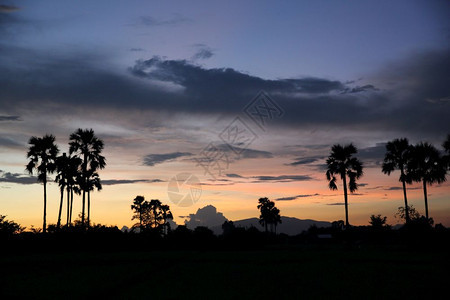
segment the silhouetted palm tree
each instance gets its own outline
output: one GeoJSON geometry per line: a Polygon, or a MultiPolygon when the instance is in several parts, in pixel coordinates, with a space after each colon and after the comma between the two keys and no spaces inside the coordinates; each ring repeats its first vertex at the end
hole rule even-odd
{"type": "Polygon", "coordinates": [[[47,182],[47,174],[50,174],[54,172],[56,168],[55,161],[58,154],[59,150],[55,142],[55,136],[46,134],[43,138],[34,137],[34,136],[30,138],[29,143],[30,147],[27,153],[27,156],[30,160],[26,167],[26,169],[31,175],[36,168],[38,175],[38,181],[42,182],[44,186],[44,204],[43,227],[43,233],[46,233],[46,220],[47,198],[46,186],[47,182]]]}
{"type": "Polygon", "coordinates": [[[400,170],[400,175],[399,179],[402,183],[404,196],[405,208],[406,223],[410,221],[408,209],[409,208],[407,198],[406,187],[406,183],[411,183],[412,181],[410,177],[407,172],[407,168],[408,162],[410,158],[410,153],[411,147],[407,138],[403,138],[401,139],[396,139],[387,143],[386,146],[386,152],[383,163],[382,168],[382,172],[389,175],[395,170],[400,170]]]}
{"type": "Polygon", "coordinates": [[[95,190],[93,189],[97,189],[97,191],[101,191],[102,190],[102,186],[100,178],[97,172],[93,172],[92,170],[89,170],[88,174],[89,173],[87,181],[87,190],[88,194],[87,209],[87,224],[90,224],[90,192],[95,190]]]}
{"type": "Polygon", "coordinates": [[[85,221],[85,213],[86,193],[89,192],[89,187],[88,183],[91,176],[99,169],[103,169],[106,165],[105,157],[101,155],[104,145],[103,141],[96,137],[92,129],[81,130],[81,128],[70,135],[70,154],[74,154],[74,153],[82,159],[81,170],[81,176],[80,187],[83,193],[82,204],[82,224],[84,227],[85,221]]]}
{"type": "Polygon", "coordinates": [[[275,203],[266,197],[260,199],[259,198],[257,207],[260,211],[260,217],[259,221],[262,226],[264,226],[266,234],[268,231],[268,225],[272,226],[271,227],[271,231],[276,233],[276,227],[278,223],[281,223],[281,218],[279,209],[275,207],[275,203]]]}
{"type": "Polygon", "coordinates": [[[435,183],[441,183],[446,181],[446,167],[438,150],[433,145],[422,142],[411,148],[411,160],[409,161],[408,168],[413,180],[417,182],[422,182],[424,195],[425,207],[425,215],[428,220],[429,218],[427,192],[427,185],[432,185],[435,183]]]}
{"type": "Polygon", "coordinates": [[[349,180],[348,188],[352,194],[358,187],[356,181],[358,179],[363,175],[363,165],[356,157],[352,156],[357,153],[356,147],[352,144],[344,146],[337,144],[332,146],[330,156],[326,159],[327,167],[326,176],[329,183],[329,188],[336,191],[338,188],[336,182],[336,175],[339,175],[343,182],[344,195],[345,205],[346,227],[349,228],[348,213],[348,206],[347,183],[347,176],[349,180]]]}
{"type": "Polygon", "coordinates": [[[79,173],[79,170],[82,162],[80,158],[76,156],[69,156],[68,166],[67,183],[67,197],[71,196],[70,197],[70,202],[68,198],[67,224],[67,225],[72,223],[73,203],[73,197],[74,191],[77,195],[81,194],[79,185],[79,181],[81,181],[81,177],[79,173]]]}
{"type": "MultiPolygon", "coordinates": [[[[68,179],[69,173],[68,175],[69,169],[69,157],[67,157],[66,153],[63,153],[63,155],[56,158],[56,168],[57,174],[55,178],[55,182],[57,182],[60,188],[60,194],[61,192],[57,224],[57,228],[59,229],[61,224],[61,217],[62,209],[63,205],[64,191],[68,185],[68,179]]],[[[68,205],[69,203],[69,197],[67,197],[68,205]]]]}

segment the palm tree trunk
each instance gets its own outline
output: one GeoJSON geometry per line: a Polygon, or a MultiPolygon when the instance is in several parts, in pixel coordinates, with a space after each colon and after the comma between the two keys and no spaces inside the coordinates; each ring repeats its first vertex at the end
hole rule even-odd
{"type": "Polygon", "coordinates": [[[350,227],[349,226],[348,215],[348,200],[347,189],[346,176],[344,173],[343,180],[344,197],[345,203],[345,212],[346,228],[350,227]]]}
{"type": "Polygon", "coordinates": [[[89,227],[91,223],[91,191],[88,191],[88,216],[87,220],[88,226],[89,227]]]}
{"type": "MultiPolygon", "coordinates": [[[[47,201],[46,184],[46,180],[45,178],[43,182],[44,184],[44,206],[43,223],[43,233],[46,233],[46,217],[47,201]]],[[[46,174],[44,174],[45,176],[46,178],[46,174]]]]}
{"type": "Polygon", "coordinates": [[[426,219],[428,220],[429,217],[428,210],[427,193],[426,181],[424,179],[423,182],[423,187],[424,195],[425,205],[426,219]]]}
{"type": "Polygon", "coordinates": [[[83,227],[85,224],[85,190],[83,190],[82,205],[82,218],[81,223],[83,227]]]}
{"type": "Polygon", "coordinates": [[[73,188],[71,188],[70,191],[71,195],[70,206],[70,211],[69,224],[72,224],[73,207],[73,188]]]}
{"type": "Polygon", "coordinates": [[[64,190],[63,186],[61,189],[61,192],[60,203],[58,215],[57,227],[59,230],[61,223],[61,216],[63,204],[64,190]]]}
{"type": "Polygon", "coordinates": [[[70,225],[69,224],[70,210],[70,189],[68,185],[66,190],[67,192],[67,213],[66,226],[70,225]]]}
{"type": "Polygon", "coordinates": [[[404,176],[403,171],[402,169],[402,180],[403,190],[405,206],[405,217],[406,223],[409,223],[410,220],[409,215],[409,208],[407,200],[406,188],[406,184],[404,179],[403,178],[404,176]]]}

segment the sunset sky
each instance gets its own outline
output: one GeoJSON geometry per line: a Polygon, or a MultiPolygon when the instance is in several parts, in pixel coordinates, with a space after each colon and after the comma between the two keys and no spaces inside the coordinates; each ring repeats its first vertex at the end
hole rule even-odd
{"type": "MultiPolygon", "coordinates": [[[[140,195],[169,204],[178,224],[183,224],[186,216],[209,204],[232,220],[259,216],[256,206],[259,197],[274,199],[283,216],[329,221],[344,219],[343,190],[328,190],[324,167],[331,145],[354,143],[365,166],[358,191],[349,197],[349,221],[355,225],[367,225],[371,214],[387,215],[389,224],[398,223],[393,214],[404,203],[398,171],[388,176],[380,172],[386,141],[407,136],[411,143],[427,141],[440,148],[450,129],[450,1],[229,1],[25,1],[0,1],[0,213],[25,226],[42,227],[43,187],[25,171],[27,144],[30,137],[53,133],[62,152],[68,152],[69,135],[78,128],[92,128],[105,144],[106,169],[100,172],[104,190],[92,194],[92,218],[95,223],[123,226],[133,224],[130,206],[134,197],[140,195]],[[193,174],[202,185],[201,197],[191,206],[179,207],[168,196],[169,180],[181,173],[193,174]],[[204,154],[214,148],[220,153],[222,170],[206,172],[199,162],[204,162],[204,154]],[[245,130],[246,134],[231,150],[226,141],[235,128],[245,130]],[[272,109],[271,114],[260,108],[267,118],[249,117],[262,98],[272,109]]],[[[429,210],[435,222],[450,226],[450,182],[429,187],[429,210]]],[[[48,192],[48,223],[56,223],[59,198],[58,186],[52,182],[48,192]]],[[[424,214],[423,192],[420,183],[408,186],[409,202],[424,214]]],[[[80,212],[81,198],[75,197],[74,213],[80,212]]]]}

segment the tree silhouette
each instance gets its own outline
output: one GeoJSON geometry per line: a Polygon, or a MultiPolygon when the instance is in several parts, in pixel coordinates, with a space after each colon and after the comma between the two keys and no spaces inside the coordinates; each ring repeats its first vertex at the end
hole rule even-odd
{"type": "Polygon", "coordinates": [[[0,237],[5,236],[21,233],[24,229],[25,231],[25,227],[21,227],[20,224],[16,223],[17,222],[7,220],[5,215],[0,215],[0,237]]]}
{"type": "Polygon", "coordinates": [[[446,165],[447,169],[450,169],[450,134],[449,134],[443,144],[444,145],[442,145],[446,153],[446,154],[443,158],[446,165]]]}
{"type": "Polygon", "coordinates": [[[166,235],[167,235],[168,231],[170,231],[170,223],[168,223],[168,220],[173,220],[173,216],[170,210],[170,209],[169,205],[161,205],[161,213],[163,222],[162,227],[163,225],[163,234],[166,235]]]}
{"type": "Polygon", "coordinates": [[[422,142],[411,148],[411,158],[408,165],[409,171],[413,180],[417,182],[422,182],[424,195],[425,207],[425,213],[426,219],[429,219],[427,189],[427,185],[432,185],[436,183],[441,183],[446,181],[446,175],[447,169],[443,160],[438,150],[432,145],[426,142],[422,142]]]}
{"type": "Polygon", "coordinates": [[[46,225],[47,196],[46,186],[47,184],[47,174],[51,174],[55,171],[56,167],[55,161],[58,154],[59,150],[55,142],[55,136],[46,134],[43,138],[36,137],[34,136],[30,138],[29,143],[30,146],[27,155],[29,162],[26,167],[26,169],[31,175],[35,169],[38,175],[38,181],[43,183],[44,189],[44,202],[43,225],[43,233],[46,233],[47,226],[46,225]]]}
{"type": "Polygon", "coordinates": [[[346,227],[349,228],[348,213],[348,206],[347,183],[347,176],[349,180],[348,188],[352,194],[358,187],[356,181],[358,179],[363,175],[363,164],[355,157],[352,156],[357,153],[356,147],[352,144],[344,146],[337,144],[332,146],[330,156],[326,159],[327,166],[326,177],[329,182],[329,187],[332,191],[338,189],[336,182],[336,175],[339,175],[343,182],[345,206],[346,227]]]}
{"type": "MultiPolygon", "coordinates": [[[[55,162],[56,164],[56,170],[57,174],[55,178],[55,182],[57,182],[60,188],[60,202],[58,216],[57,225],[56,225],[59,230],[61,223],[61,217],[63,205],[64,191],[66,188],[68,184],[69,170],[69,157],[67,157],[66,153],[63,153],[63,155],[57,157],[55,162]]],[[[67,199],[69,205],[69,195],[67,199]]]]}
{"type": "Polygon", "coordinates": [[[268,231],[268,226],[269,224],[271,228],[271,232],[275,232],[276,234],[276,228],[278,223],[281,223],[281,218],[279,209],[275,207],[275,203],[266,197],[258,199],[258,203],[257,208],[260,210],[260,214],[259,221],[262,226],[264,226],[266,234],[268,231]]]}
{"type": "Polygon", "coordinates": [[[386,146],[386,152],[383,163],[382,168],[382,173],[389,175],[395,170],[400,170],[400,175],[399,179],[402,183],[405,206],[405,218],[407,224],[410,220],[409,216],[407,196],[406,189],[406,183],[411,183],[412,181],[408,173],[408,162],[410,158],[411,147],[407,138],[403,138],[401,139],[396,139],[387,143],[386,146]]]}
{"type": "Polygon", "coordinates": [[[135,219],[139,220],[139,223],[132,226],[136,227],[138,224],[141,231],[143,230],[144,215],[146,207],[145,207],[147,202],[146,202],[144,197],[139,195],[134,198],[132,206],[131,204],[131,208],[134,212],[134,215],[132,216],[132,220],[136,220],[135,219]]]}
{"type": "Polygon", "coordinates": [[[389,228],[390,226],[386,224],[387,220],[387,218],[385,215],[384,217],[380,214],[376,216],[371,214],[369,223],[374,229],[378,229],[389,228]]]}
{"type": "Polygon", "coordinates": [[[86,183],[87,195],[88,193],[87,202],[87,223],[90,224],[90,192],[95,190],[93,189],[97,189],[97,191],[101,191],[102,190],[102,186],[100,178],[97,172],[94,172],[92,169],[88,171],[88,178],[86,183]]]}
{"type": "Polygon", "coordinates": [[[81,177],[79,171],[82,161],[79,157],[75,156],[68,156],[67,179],[67,195],[68,199],[67,216],[67,225],[72,223],[73,203],[73,194],[75,193],[79,195],[81,192],[79,184],[80,180],[81,182],[81,177]],[[70,201],[68,200],[70,195],[70,201]]]}
{"type": "Polygon", "coordinates": [[[168,205],[163,205],[159,199],[153,199],[147,202],[143,196],[136,196],[130,208],[134,211],[134,215],[132,216],[132,220],[138,219],[139,223],[133,225],[133,227],[139,226],[141,231],[145,230],[162,231],[162,234],[166,235],[169,227],[168,219],[169,220],[173,219],[173,216],[168,205]]]}
{"type": "Polygon", "coordinates": [[[101,155],[104,145],[103,141],[95,136],[93,129],[87,129],[83,130],[80,128],[70,135],[70,154],[74,154],[82,159],[81,170],[80,187],[83,194],[82,203],[82,218],[81,222],[84,227],[85,221],[85,213],[86,195],[89,191],[89,182],[92,176],[94,176],[96,170],[103,169],[106,165],[105,157],[101,155]]]}

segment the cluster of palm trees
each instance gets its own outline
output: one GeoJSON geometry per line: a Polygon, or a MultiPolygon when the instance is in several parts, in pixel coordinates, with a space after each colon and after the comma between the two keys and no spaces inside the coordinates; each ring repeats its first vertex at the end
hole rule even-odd
{"type": "MultiPolygon", "coordinates": [[[[402,182],[403,191],[405,206],[404,210],[406,223],[410,222],[410,217],[406,189],[406,184],[411,184],[414,182],[421,182],[423,186],[424,199],[425,203],[425,218],[429,220],[428,203],[427,186],[446,181],[447,172],[450,166],[450,135],[448,135],[446,140],[443,144],[445,154],[443,154],[431,144],[426,142],[421,142],[412,146],[406,138],[396,139],[389,141],[386,145],[386,152],[382,166],[382,172],[389,175],[396,170],[400,171],[399,181],[402,182]]],[[[345,226],[349,227],[348,214],[348,195],[347,188],[352,193],[358,189],[357,181],[363,174],[363,164],[355,156],[357,150],[355,146],[351,144],[344,146],[337,144],[332,146],[330,155],[326,161],[327,167],[326,176],[329,183],[329,188],[333,190],[337,190],[336,176],[339,176],[342,181],[344,195],[345,217],[345,226]]]]}
{"type": "Polygon", "coordinates": [[[26,169],[30,174],[37,173],[38,177],[38,181],[43,183],[44,189],[44,199],[43,234],[47,229],[46,217],[47,215],[47,189],[48,175],[56,172],[55,182],[57,182],[59,186],[61,194],[58,215],[57,228],[61,228],[61,220],[63,207],[64,191],[67,191],[67,208],[66,225],[72,224],[73,198],[73,194],[82,194],[82,201],[81,224],[83,227],[90,224],[90,193],[96,189],[101,191],[102,187],[98,171],[106,167],[106,161],[105,157],[101,155],[104,145],[103,141],[97,137],[92,129],[84,129],[79,128],[69,136],[69,156],[64,153],[59,156],[59,148],[55,142],[55,136],[47,134],[42,137],[43,138],[32,136],[29,141],[29,148],[27,154],[28,162],[26,169]],[[87,219],[86,216],[86,199],[87,201],[87,219]]]}
{"type": "Polygon", "coordinates": [[[275,233],[276,235],[276,230],[277,224],[282,222],[281,220],[280,211],[275,205],[275,203],[266,197],[258,199],[258,203],[257,207],[260,211],[260,214],[259,221],[262,226],[264,226],[266,234],[268,231],[269,226],[270,228],[270,232],[275,233]]]}
{"type": "Polygon", "coordinates": [[[170,225],[167,220],[173,220],[173,216],[168,205],[162,204],[161,200],[155,199],[148,201],[145,200],[144,196],[136,196],[131,207],[134,213],[132,220],[136,219],[140,222],[133,225],[133,228],[139,228],[141,232],[147,230],[159,231],[165,236],[170,229],[170,225]]]}

